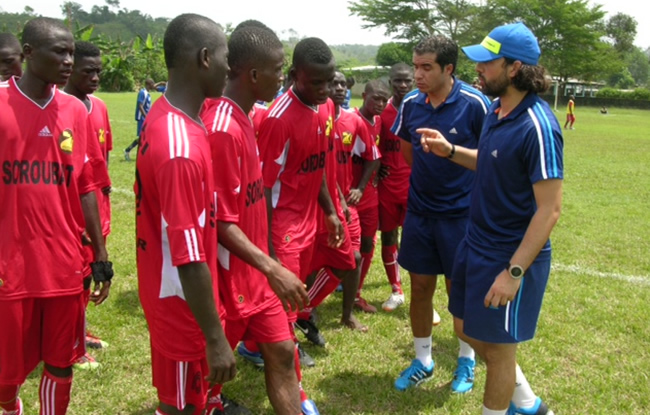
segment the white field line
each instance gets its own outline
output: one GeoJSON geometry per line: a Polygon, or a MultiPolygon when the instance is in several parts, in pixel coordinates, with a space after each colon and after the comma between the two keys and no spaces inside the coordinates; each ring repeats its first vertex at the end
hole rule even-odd
{"type": "Polygon", "coordinates": [[[576,265],[571,265],[557,264],[552,264],[552,270],[556,271],[587,275],[589,276],[601,278],[622,280],[634,284],[650,286],[650,276],[633,275],[629,275],[617,273],[611,273],[596,271],[576,265]]]}
{"type": "MultiPolygon", "coordinates": [[[[634,284],[650,286],[650,276],[634,275],[629,275],[617,273],[612,273],[602,272],[582,267],[578,265],[569,265],[553,263],[551,267],[553,271],[557,271],[577,274],[581,274],[593,277],[622,280],[634,284]]],[[[112,192],[123,196],[134,197],[133,189],[128,189],[113,187],[112,192]]]]}

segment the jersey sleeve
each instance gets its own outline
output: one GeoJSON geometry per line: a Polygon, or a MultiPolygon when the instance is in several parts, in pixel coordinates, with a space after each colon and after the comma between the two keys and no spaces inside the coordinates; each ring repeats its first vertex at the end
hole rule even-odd
{"type": "Polygon", "coordinates": [[[563,179],[563,140],[561,132],[553,114],[543,110],[540,105],[532,107],[533,115],[533,126],[529,129],[524,141],[523,152],[525,163],[531,183],[535,183],[542,180],[557,179],[563,179]]]}
{"type": "Polygon", "coordinates": [[[238,198],[242,190],[241,169],[241,146],[233,136],[225,132],[217,131],[210,134],[209,139],[211,146],[216,190],[218,195],[217,202],[217,220],[235,223],[239,223],[239,209],[238,198]]]}
{"type": "MultiPolygon", "coordinates": [[[[104,110],[105,126],[106,126],[105,137],[105,145],[106,151],[107,153],[113,150],[113,142],[112,129],[110,124],[110,120],[107,112],[105,108],[104,110]]],[[[108,158],[108,153],[107,156],[108,158]]]]}
{"type": "Polygon", "coordinates": [[[371,136],[370,129],[365,125],[367,124],[358,117],[357,118],[357,124],[356,129],[357,133],[353,144],[352,155],[355,155],[365,160],[372,161],[379,159],[380,155],[375,139],[371,136]]]}
{"type": "Polygon", "coordinates": [[[101,187],[99,182],[101,179],[101,174],[98,170],[97,165],[99,161],[97,157],[101,160],[104,166],[104,174],[108,177],[107,170],[100,151],[98,142],[95,138],[92,126],[87,116],[84,116],[82,123],[77,130],[78,132],[75,138],[75,150],[79,149],[79,154],[83,159],[81,166],[81,172],[78,179],[78,189],[80,196],[89,193],[101,187]]]}
{"type": "Polygon", "coordinates": [[[262,164],[262,173],[265,188],[272,188],[283,169],[286,163],[289,150],[290,136],[290,130],[283,121],[272,117],[264,120],[260,128],[260,134],[258,142],[260,153],[260,157],[262,164]]]}
{"type": "Polygon", "coordinates": [[[400,106],[395,120],[391,128],[391,130],[395,135],[404,140],[410,143],[411,141],[411,137],[408,128],[403,122],[408,119],[408,114],[409,106],[403,101],[400,106]]]}
{"type": "Polygon", "coordinates": [[[172,265],[176,267],[191,263],[206,261],[204,246],[201,229],[210,206],[205,206],[203,173],[201,167],[193,160],[182,158],[175,158],[165,163],[158,171],[155,178],[159,192],[163,225],[163,239],[168,239],[170,249],[172,265]]]}

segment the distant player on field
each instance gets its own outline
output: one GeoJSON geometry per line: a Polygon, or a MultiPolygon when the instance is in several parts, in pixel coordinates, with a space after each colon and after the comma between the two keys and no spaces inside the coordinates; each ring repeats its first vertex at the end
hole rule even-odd
{"type": "MultiPolygon", "coordinates": [[[[414,344],[415,357],[408,368],[402,372],[395,382],[396,389],[403,390],[417,385],[433,376],[434,362],[431,355],[433,312],[432,300],[435,292],[438,274],[444,274],[447,291],[449,295],[455,253],[465,231],[469,213],[470,190],[474,179],[474,173],[452,162],[424,152],[420,143],[420,135],[416,130],[425,126],[443,131],[455,145],[476,149],[489,101],[483,94],[454,76],[458,57],[458,47],[454,41],[443,36],[430,36],[420,41],[414,49],[413,60],[417,90],[405,95],[392,131],[402,139],[401,148],[406,160],[412,167],[406,215],[403,226],[401,244],[398,258],[399,264],[409,272],[411,284],[410,318],[414,344]]],[[[465,393],[473,387],[475,361],[475,351],[464,341],[459,338],[460,347],[457,366],[451,386],[453,393],[465,393]]]]}
{"type": "Polygon", "coordinates": [[[570,95],[569,100],[567,104],[567,108],[566,121],[564,125],[564,129],[567,129],[567,125],[570,130],[574,130],[573,126],[576,118],[575,117],[575,99],[574,95],[570,95]]]}
{"type": "Polygon", "coordinates": [[[377,146],[380,140],[381,124],[380,115],[386,106],[390,95],[388,88],[384,82],[379,80],[374,80],[367,83],[363,95],[363,104],[356,111],[365,126],[372,140],[371,146],[359,150],[360,155],[352,155],[352,168],[353,180],[348,199],[348,203],[357,208],[361,229],[361,244],[360,251],[361,257],[360,278],[355,307],[369,313],[375,313],[377,309],[368,303],[361,295],[364,282],[371,265],[376,242],[376,236],[379,224],[376,174],[380,166],[380,153],[377,146]]]}
{"type": "MultiPolygon", "coordinates": [[[[262,174],[254,127],[248,115],[258,100],[270,101],[282,84],[284,55],[282,44],[270,29],[247,26],[235,29],[229,40],[229,77],[223,98],[206,100],[201,115],[209,131],[217,197],[217,220],[219,247],[220,295],[225,311],[222,317],[227,338],[233,349],[241,339],[256,342],[263,357],[269,400],[276,414],[295,415],[301,413],[301,394],[294,364],[297,351],[284,309],[298,309],[307,305],[307,293],[298,277],[268,255],[268,222],[262,174]]],[[[208,412],[213,408],[220,410],[218,399],[221,389],[219,384],[211,393],[208,412]]],[[[314,405],[311,400],[303,404],[310,407],[314,405]]]]}
{"type": "Polygon", "coordinates": [[[126,161],[130,161],[130,153],[133,148],[137,147],[140,141],[144,121],[151,107],[152,103],[150,92],[151,91],[155,90],[155,85],[153,79],[146,79],[144,87],[142,87],[138,93],[135,112],[135,119],[137,123],[137,131],[136,135],[137,137],[124,151],[124,156],[126,161]]]}
{"type": "Polygon", "coordinates": [[[112,272],[101,234],[94,192],[98,187],[94,180],[92,165],[94,156],[88,152],[91,141],[87,110],[78,99],[60,91],[55,87],[66,83],[72,71],[74,44],[73,36],[63,24],[54,19],[36,18],[26,23],[22,36],[23,52],[28,65],[22,78],[12,78],[0,85],[0,159],[3,169],[0,191],[0,331],[0,407],[3,415],[22,415],[23,409],[18,393],[27,376],[43,360],[44,366],[40,387],[41,414],[65,414],[69,403],[74,361],[84,354],[83,335],[84,321],[83,278],[91,272],[83,256],[82,233],[86,224],[94,245],[96,262],[91,265],[95,279],[95,299],[98,304],[108,297],[112,272]]]}
{"type": "Polygon", "coordinates": [[[19,40],[11,33],[0,33],[0,81],[7,81],[11,76],[22,77],[22,66],[24,58],[19,40]]]}
{"type": "MultiPolygon", "coordinates": [[[[74,63],[71,75],[64,89],[65,92],[78,98],[84,103],[88,112],[88,121],[92,129],[92,135],[90,139],[94,140],[101,153],[98,157],[104,162],[95,168],[95,177],[100,188],[95,191],[101,226],[101,236],[104,243],[110,232],[111,209],[110,204],[110,181],[107,170],[109,157],[109,153],[112,149],[112,134],[106,104],[100,99],[92,95],[99,87],[100,74],[102,70],[102,62],[99,48],[88,42],[79,41],[75,43],[74,63]]],[[[99,365],[90,354],[87,353],[75,363],[75,367],[81,369],[94,368],[99,365]]],[[[107,343],[96,337],[86,332],[86,346],[95,349],[106,347],[107,343]]],[[[85,249],[88,262],[94,262],[94,251],[91,244],[86,244],[85,249]]],[[[90,299],[90,275],[85,280],[86,307],[90,299]]]]}
{"type": "Polygon", "coordinates": [[[196,14],[183,14],[172,20],[166,30],[163,44],[169,79],[167,91],[153,106],[144,123],[136,166],[136,226],[139,293],[151,337],[152,374],[159,400],[156,415],[201,414],[205,408],[209,384],[224,383],[232,379],[236,373],[234,356],[223,331],[217,310],[218,289],[217,272],[217,233],[215,217],[217,201],[209,142],[199,112],[205,98],[221,96],[228,72],[226,36],[214,21],[196,14]]]}
{"type": "Polygon", "coordinates": [[[413,81],[413,69],[405,63],[397,63],[391,67],[389,75],[389,84],[392,91],[392,95],[381,115],[381,127],[379,149],[382,155],[380,168],[378,174],[379,227],[382,245],[381,253],[384,266],[392,291],[390,296],[381,306],[386,311],[392,311],[404,303],[404,294],[402,289],[399,266],[397,262],[398,246],[398,230],[403,224],[406,213],[409,183],[411,168],[406,162],[401,152],[401,139],[391,132],[391,128],[397,116],[399,108],[405,95],[412,89],[413,81]]]}

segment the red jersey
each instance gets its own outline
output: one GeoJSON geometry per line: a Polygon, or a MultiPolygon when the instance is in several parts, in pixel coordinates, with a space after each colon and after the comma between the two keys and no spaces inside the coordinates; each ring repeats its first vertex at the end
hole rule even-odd
{"type": "Polygon", "coordinates": [[[248,115],[252,121],[256,139],[259,135],[260,126],[265,116],[267,111],[267,107],[256,102],[251,109],[248,115]]]}
{"type": "Polygon", "coordinates": [[[337,174],[336,179],[347,200],[353,179],[352,172],[352,156],[355,155],[361,157],[364,149],[368,148],[372,148],[372,140],[368,132],[357,113],[352,110],[348,110],[341,108],[335,123],[335,130],[334,145],[336,154],[337,168],[337,174]]]}
{"type": "Polygon", "coordinates": [[[102,233],[105,238],[110,232],[110,223],[111,215],[110,196],[104,194],[101,189],[111,185],[107,167],[108,159],[108,154],[112,149],[112,134],[106,104],[100,99],[92,95],[88,95],[91,105],[89,112],[89,119],[93,132],[93,136],[99,145],[99,149],[103,163],[94,171],[99,187],[95,192],[97,199],[102,227],[102,233]]]}
{"type": "Polygon", "coordinates": [[[382,155],[382,164],[389,167],[389,176],[379,181],[378,188],[378,195],[380,199],[399,203],[406,204],[408,196],[409,180],[411,168],[406,162],[401,152],[401,142],[403,141],[390,130],[396,119],[399,109],[394,106],[391,98],[381,115],[381,127],[379,147],[382,155]]]}
{"type": "Polygon", "coordinates": [[[333,116],[334,110],[332,101],[328,100],[326,104],[311,106],[304,104],[291,89],[272,103],[261,126],[259,140],[264,186],[272,191],[273,216],[271,229],[274,247],[280,250],[286,242],[302,248],[312,245],[317,225],[318,196],[323,178],[330,136],[333,128],[333,116]]]}
{"type": "Polygon", "coordinates": [[[0,185],[0,300],[61,296],[79,294],[83,289],[82,279],[90,270],[84,260],[81,238],[85,225],[80,196],[96,189],[92,169],[88,167],[87,144],[90,133],[87,110],[79,100],[52,87],[51,98],[42,106],[31,100],[18,88],[15,77],[0,84],[0,162],[2,166],[2,179],[0,185]]]}
{"type": "MultiPolygon", "coordinates": [[[[378,146],[381,128],[381,121],[379,116],[374,116],[372,122],[368,121],[356,108],[356,113],[361,120],[367,131],[370,141],[369,143],[360,143],[356,153],[352,156],[352,176],[353,174],[352,188],[357,188],[362,175],[365,162],[377,160],[381,157],[378,146]]],[[[378,200],[377,189],[374,184],[376,173],[373,173],[364,190],[363,195],[357,206],[358,211],[374,208],[378,207],[378,200]]]]}
{"type": "MultiPolygon", "coordinates": [[[[263,181],[257,144],[252,121],[237,104],[227,97],[216,99],[206,99],[201,114],[205,126],[212,126],[208,138],[210,142],[217,198],[217,220],[236,224],[252,243],[268,255],[268,223],[263,181]]],[[[233,254],[220,244],[218,248],[219,284],[219,293],[228,319],[237,319],[246,318],[278,302],[278,298],[272,290],[265,275],[233,254]]]]}
{"type": "Polygon", "coordinates": [[[216,262],[217,238],[215,215],[216,203],[209,143],[203,126],[170,104],[164,96],[155,102],[144,123],[136,166],[136,218],[137,262],[140,300],[148,323],[152,346],[171,359],[185,361],[200,359],[205,355],[205,339],[185,299],[177,267],[185,264],[201,262],[207,263],[212,275],[214,300],[218,302],[218,287],[216,262]]]}

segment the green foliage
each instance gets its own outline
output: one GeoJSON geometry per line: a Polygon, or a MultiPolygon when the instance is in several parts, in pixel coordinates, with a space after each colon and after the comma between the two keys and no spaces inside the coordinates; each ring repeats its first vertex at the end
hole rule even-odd
{"type": "Polygon", "coordinates": [[[634,42],[637,32],[637,21],[631,16],[621,13],[617,13],[608,20],[605,26],[605,28],[607,35],[611,40],[615,49],[622,55],[634,49],[634,42]]]}
{"type": "Polygon", "coordinates": [[[642,100],[650,100],[650,89],[646,88],[636,88],[630,93],[630,97],[633,99],[642,100]]]}
{"type": "Polygon", "coordinates": [[[473,28],[479,7],[470,0],[358,0],[349,2],[349,11],[365,21],[363,28],[383,28],[386,35],[392,35],[396,38],[412,42],[432,34],[444,34],[459,42],[467,39],[473,28]]]}
{"type": "Polygon", "coordinates": [[[641,100],[650,100],[650,89],[646,88],[637,88],[631,91],[626,91],[616,88],[606,87],[599,90],[596,95],[597,98],[622,99],[641,100]]]}
{"type": "Polygon", "coordinates": [[[382,66],[390,66],[401,62],[410,64],[412,57],[412,45],[407,43],[390,42],[380,45],[375,58],[376,64],[382,66]]]}
{"type": "Polygon", "coordinates": [[[639,47],[634,47],[630,52],[626,54],[625,61],[628,69],[636,84],[641,86],[648,85],[650,78],[650,59],[639,47]]]}

